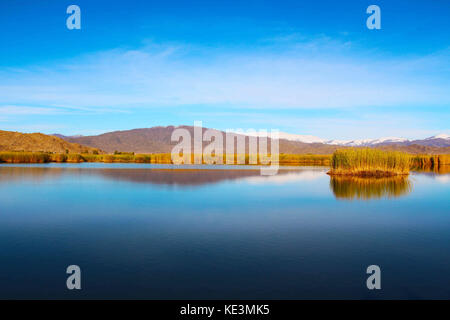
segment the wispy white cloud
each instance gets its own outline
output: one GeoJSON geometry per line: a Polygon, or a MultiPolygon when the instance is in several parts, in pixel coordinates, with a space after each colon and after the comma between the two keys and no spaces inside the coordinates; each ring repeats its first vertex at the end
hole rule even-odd
{"type": "Polygon", "coordinates": [[[106,112],[118,110],[124,111],[142,107],[151,108],[194,105],[203,105],[213,108],[277,109],[352,108],[401,106],[437,106],[450,105],[450,80],[444,71],[449,69],[450,54],[448,50],[428,56],[398,59],[375,56],[367,57],[364,53],[353,50],[351,44],[338,42],[325,37],[318,40],[303,42],[285,38],[277,41],[289,42],[289,45],[277,46],[276,42],[251,51],[224,50],[192,47],[187,45],[150,45],[137,50],[114,50],[102,52],[55,64],[42,66],[31,66],[25,69],[0,69],[0,105],[34,105],[42,108],[31,112],[47,112],[46,106],[69,107],[92,111],[100,109],[106,112]]]}
{"type": "Polygon", "coordinates": [[[48,108],[38,107],[28,106],[6,105],[0,105],[0,112],[3,116],[10,115],[43,115],[56,114],[60,114],[62,113],[60,109],[56,108],[48,108]]]}

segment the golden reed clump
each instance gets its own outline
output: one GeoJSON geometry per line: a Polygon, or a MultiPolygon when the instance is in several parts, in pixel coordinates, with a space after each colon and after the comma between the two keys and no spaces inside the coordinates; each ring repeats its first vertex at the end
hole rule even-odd
{"type": "Polygon", "coordinates": [[[363,148],[350,148],[346,149],[341,149],[334,152],[331,161],[331,169],[328,173],[331,175],[344,175],[364,177],[386,177],[398,175],[405,175],[409,174],[411,159],[410,155],[402,152],[394,151],[382,151],[377,149],[363,148]]]}

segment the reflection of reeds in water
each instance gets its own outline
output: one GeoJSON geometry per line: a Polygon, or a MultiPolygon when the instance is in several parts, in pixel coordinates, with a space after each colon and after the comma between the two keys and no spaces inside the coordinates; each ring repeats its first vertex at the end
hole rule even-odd
{"type": "Polygon", "coordinates": [[[410,192],[412,188],[411,182],[407,177],[401,176],[382,178],[366,178],[343,176],[332,176],[330,182],[330,186],[334,194],[337,198],[350,199],[360,199],[364,200],[373,199],[377,199],[385,197],[391,198],[392,197],[398,197],[406,194],[410,192]]]}
{"type": "Polygon", "coordinates": [[[450,165],[441,165],[439,166],[431,166],[415,167],[411,169],[418,172],[430,173],[439,174],[446,174],[450,173],[450,165]]]}

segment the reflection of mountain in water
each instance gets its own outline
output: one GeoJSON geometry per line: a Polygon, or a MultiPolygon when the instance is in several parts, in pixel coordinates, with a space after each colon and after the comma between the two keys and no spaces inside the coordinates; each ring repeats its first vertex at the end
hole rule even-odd
{"type": "Polygon", "coordinates": [[[146,183],[172,185],[197,185],[210,184],[228,180],[232,180],[245,179],[246,182],[256,184],[261,183],[284,184],[292,181],[307,180],[311,180],[323,175],[323,169],[318,170],[282,169],[278,171],[277,175],[271,176],[262,176],[259,169],[189,169],[159,169],[155,170],[137,169],[104,169],[98,173],[105,177],[117,180],[123,180],[141,183],[146,183]]]}
{"type": "Polygon", "coordinates": [[[273,180],[279,183],[284,181],[283,176],[290,181],[295,176],[302,179],[310,171],[304,170],[279,170],[278,175],[270,177],[260,175],[260,169],[167,169],[105,168],[76,168],[66,167],[62,168],[42,167],[24,167],[0,167],[0,183],[5,182],[25,180],[31,181],[38,183],[47,179],[58,179],[62,177],[85,175],[88,176],[98,176],[113,180],[126,181],[136,183],[144,183],[162,185],[192,186],[216,183],[227,180],[250,179],[256,179],[250,181],[256,181],[266,182],[273,180]]]}
{"type": "Polygon", "coordinates": [[[206,170],[188,169],[154,169],[150,170],[146,169],[102,169],[100,170],[95,170],[95,174],[99,174],[110,179],[128,181],[138,183],[149,183],[153,184],[190,186],[208,184],[220,182],[226,180],[234,180],[247,177],[257,176],[261,175],[259,170],[218,170],[210,169],[206,170]]]}
{"type": "Polygon", "coordinates": [[[344,177],[334,176],[336,177],[331,177],[330,186],[336,198],[351,199],[361,199],[365,200],[370,199],[376,199],[386,197],[397,197],[408,194],[412,188],[410,181],[407,177],[372,178],[344,177]]]}

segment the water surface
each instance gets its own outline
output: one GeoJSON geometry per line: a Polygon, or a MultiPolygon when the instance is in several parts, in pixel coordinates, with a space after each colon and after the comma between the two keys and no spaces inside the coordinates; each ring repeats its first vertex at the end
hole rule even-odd
{"type": "Polygon", "coordinates": [[[0,165],[0,298],[89,298],[228,299],[375,298],[450,298],[450,175],[427,172],[411,174],[407,181],[362,182],[358,180],[331,180],[323,167],[284,168],[278,175],[270,177],[260,176],[259,168],[214,166],[193,170],[189,166],[175,171],[172,166],[133,164],[94,164],[0,165]],[[66,290],[66,267],[73,263],[82,268],[82,291],[66,290]],[[382,272],[382,291],[369,291],[366,287],[366,267],[373,264],[380,265],[382,272]]]}

